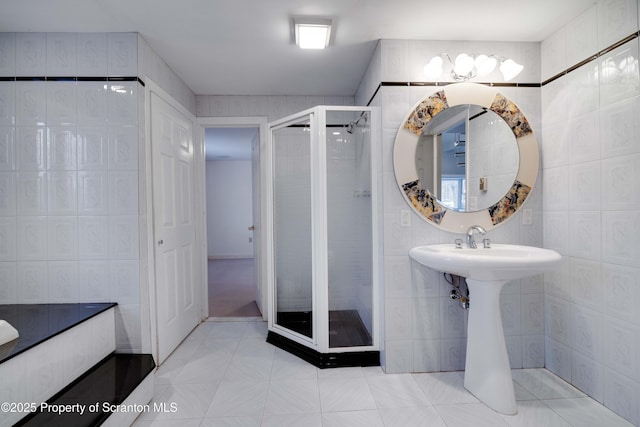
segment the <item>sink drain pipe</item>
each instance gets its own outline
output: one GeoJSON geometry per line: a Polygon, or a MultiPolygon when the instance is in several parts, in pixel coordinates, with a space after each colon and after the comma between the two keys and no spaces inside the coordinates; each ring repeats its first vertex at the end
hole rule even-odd
{"type": "Polygon", "coordinates": [[[466,278],[464,277],[448,273],[443,273],[445,279],[453,288],[450,292],[450,299],[459,301],[459,306],[463,309],[469,309],[470,304],[469,291],[466,282],[466,278]]]}

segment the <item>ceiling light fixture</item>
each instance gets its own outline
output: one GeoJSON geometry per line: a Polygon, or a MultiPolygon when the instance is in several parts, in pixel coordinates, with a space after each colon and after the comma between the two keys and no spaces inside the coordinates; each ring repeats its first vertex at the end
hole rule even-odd
{"type": "Polygon", "coordinates": [[[303,49],[323,49],[328,47],[330,40],[332,23],[331,19],[306,17],[295,17],[294,21],[295,41],[297,46],[303,49]]]}
{"type": "Polygon", "coordinates": [[[432,58],[424,68],[425,75],[428,79],[435,80],[441,77],[443,70],[443,58],[447,59],[451,67],[451,77],[456,81],[465,81],[473,78],[477,76],[485,76],[490,74],[498,66],[503,76],[504,81],[509,81],[516,77],[523,69],[524,67],[511,59],[496,55],[474,54],[459,53],[453,61],[447,53],[443,53],[432,58]]]}

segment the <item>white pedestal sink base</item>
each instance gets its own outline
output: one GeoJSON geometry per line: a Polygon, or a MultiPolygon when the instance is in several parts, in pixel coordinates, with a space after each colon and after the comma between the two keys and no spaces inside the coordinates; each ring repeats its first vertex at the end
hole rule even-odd
{"type": "Polygon", "coordinates": [[[482,281],[467,279],[470,301],[468,321],[466,360],[464,385],[473,395],[495,411],[509,415],[517,414],[517,409],[509,360],[503,330],[500,307],[500,293],[506,281],[482,281]]]}
{"type": "Polygon", "coordinates": [[[418,246],[409,251],[410,258],[434,270],[466,277],[470,295],[470,304],[468,322],[466,368],[464,385],[468,390],[489,407],[504,414],[514,415],[517,411],[510,366],[505,341],[500,311],[500,292],[507,281],[540,274],[555,269],[561,262],[562,256],[553,250],[527,246],[496,244],[486,248],[462,248],[448,244],[418,246]]]}

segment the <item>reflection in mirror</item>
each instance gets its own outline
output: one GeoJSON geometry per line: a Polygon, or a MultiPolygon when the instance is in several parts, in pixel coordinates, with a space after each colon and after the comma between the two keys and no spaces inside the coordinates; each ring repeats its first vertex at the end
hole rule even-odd
{"type": "Polygon", "coordinates": [[[507,194],[513,184],[518,171],[518,146],[513,133],[504,120],[493,111],[477,105],[461,104],[441,111],[424,127],[416,148],[416,168],[419,178],[444,207],[461,212],[469,212],[487,209],[507,194]]]}
{"type": "Polygon", "coordinates": [[[523,205],[530,193],[536,180],[539,164],[538,146],[530,124],[519,107],[491,86],[468,83],[460,83],[448,85],[421,99],[408,113],[397,132],[393,150],[394,173],[402,195],[415,212],[427,221],[447,231],[463,233],[472,225],[479,225],[488,230],[511,218],[523,205]],[[452,128],[457,155],[461,157],[463,144],[465,172],[447,173],[441,158],[446,147],[436,139],[444,140],[443,133],[452,128]],[[451,118],[451,123],[439,125],[436,130],[424,130],[433,121],[447,122],[451,118]],[[469,105],[479,106],[479,111],[470,110],[469,105]],[[457,124],[464,121],[464,134],[457,124]],[[509,188],[501,186],[501,182],[509,182],[509,188]],[[419,153],[421,161],[417,164],[416,157],[419,153]],[[511,132],[511,137],[507,139],[507,129],[511,132]],[[455,111],[456,106],[463,106],[461,110],[455,111]],[[463,117],[456,121],[455,116],[463,117]],[[418,143],[424,144],[418,149],[418,143]]]}

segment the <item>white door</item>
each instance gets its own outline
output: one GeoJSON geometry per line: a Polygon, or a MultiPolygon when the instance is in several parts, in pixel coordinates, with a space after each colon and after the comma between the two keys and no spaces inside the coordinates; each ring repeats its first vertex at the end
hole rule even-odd
{"type": "Polygon", "coordinates": [[[153,202],[154,216],[155,260],[157,333],[158,346],[157,363],[161,364],[198,323],[200,310],[196,290],[196,262],[194,258],[197,253],[195,229],[194,200],[194,155],[192,122],[181,113],[153,92],[151,98],[151,144],[153,168],[153,202]]]}

